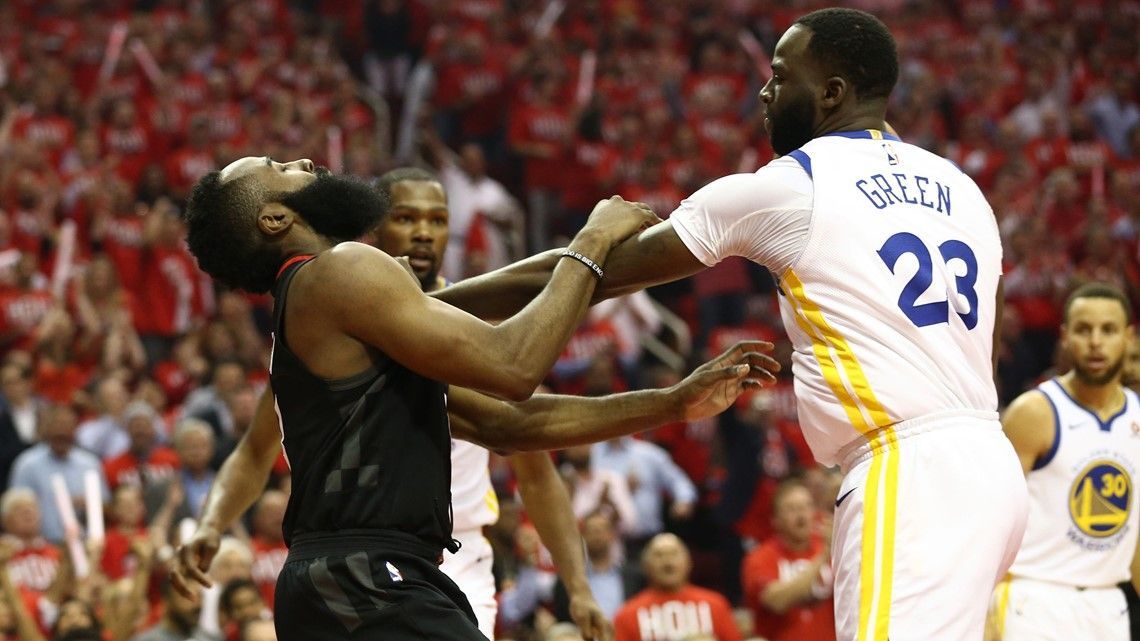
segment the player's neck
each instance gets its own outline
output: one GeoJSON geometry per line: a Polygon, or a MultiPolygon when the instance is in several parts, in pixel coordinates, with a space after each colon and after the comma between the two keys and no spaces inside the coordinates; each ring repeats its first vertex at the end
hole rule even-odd
{"type": "Polygon", "coordinates": [[[1084,382],[1073,372],[1069,372],[1060,378],[1060,383],[1078,403],[1094,412],[1104,420],[1119,411],[1124,402],[1123,388],[1120,383],[1119,376],[1104,384],[1092,384],[1084,382]]]}
{"type": "Polygon", "coordinates": [[[870,102],[866,104],[859,104],[850,109],[835,112],[824,119],[816,129],[815,138],[837,132],[870,130],[885,130],[885,103],[870,102]]]}

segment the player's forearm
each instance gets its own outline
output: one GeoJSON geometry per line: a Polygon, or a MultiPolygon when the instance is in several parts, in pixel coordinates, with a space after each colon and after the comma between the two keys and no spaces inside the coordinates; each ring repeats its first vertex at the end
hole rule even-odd
{"type": "Polygon", "coordinates": [[[519,451],[549,450],[592,443],[631,434],[659,425],[683,419],[684,413],[683,404],[666,390],[655,389],[632,392],[602,397],[581,397],[550,395],[536,395],[530,399],[514,404],[515,412],[511,418],[485,427],[481,434],[493,447],[504,447],[519,451]]]}
{"type": "Polygon", "coordinates": [[[559,576],[570,596],[589,593],[589,587],[585,572],[583,547],[568,494],[548,454],[541,451],[513,455],[510,460],[517,477],[519,490],[523,503],[542,541],[551,554],[559,576]]]}
{"type": "Polygon", "coordinates": [[[511,317],[533,300],[549,282],[555,267],[558,263],[561,250],[551,250],[525,259],[494,271],[467,279],[431,293],[430,295],[485,320],[499,320],[511,317]]]}
{"type": "Polygon", "coordinates": [[[259,498],[269,478],[278,451],[277,447],[266,447],[260,452],[256,451],[247,434],[222,465],[206,499],[201,518],[201,524],[214,529],[218,532],[224,532],[259,498]]]}
{"type": "MultiPolygon", "coordinates": [[[[494,328],[494,338],[505,348],[501,355],[500,371],[509,374],[510,386],[508,397],[514,400],[521,400],[529,397],[547,374],[580,322],[586,311],[597,281],[595,273],[589,266],[574,258],[564,258],[559,261],[548,284],[539,296],[532,301],[519,313],[494,328]]],[[[582,233],[571,243],[570,248],[599,264],[603,264],[610,247],[609,241],[599,235],[582,233]]]]}
{"type": "MultiPolygon", "coordinates": [[[[524,259],[491,272],[463,280],[430,295],[485,320],[499,320],[511,317],[533,300],[549,282],[563,249],[553,249],[524,259]]],[[[632,260],[623,259],[616,262],[609,255],[605,265],[606,276],[595,288],[591,303],[636,291],[642,288],[632,260]]],[[[612,251],[633,254],[632,246],[622,250],[624,243],[612,251]]]]}

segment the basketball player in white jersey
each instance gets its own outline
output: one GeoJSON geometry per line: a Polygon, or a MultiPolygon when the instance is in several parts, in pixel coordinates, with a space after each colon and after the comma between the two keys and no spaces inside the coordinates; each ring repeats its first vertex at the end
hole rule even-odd
{"type": "MultiPolygon", "coordinates": [[[[488,449],[453,437],[451,444],[451,485],[454,528],[452,536],[462,544],[457,554],[446,551],[440,569],[462,589],[478,618],[480,631],[493,640],[497,613],[496,588],[492,571],[493,551],[482,530],[498,521],[499,509],[497,497],[490,481],[488,449]]],[[[424,291],[434,291],[448,285],[439,272],[449,240],[449,209],[442,183],[430,173],[415,167],[392,170],[379,178],[376,185],[388,204],[387,216],[365,241],[393,256],[406,256],[424,291]]],[[[584,567],[583,546],[565,487],[547,452],[526,452],[509,457],[526,510],[554,560],[563,581],[576,587],[571,597],[571,616],[587,634],[609,639],[613,631],[589,589],[584,567]]]]}
{"type": "MultiPolygon", "coordinates": [[[[989,595],[1014,558],[1025,524],[1028,495],[1015,452],[1001,431],[992,369],[997,318],[1001,318],[1001,244],[991,208],[974,182],[952,163],[884,132],[887,99],[898,77],[895,42],[885,26],[870,14],[850,9],[824,9],[799,18],[775,46],[771,78],[760,92],[773,148],[780,157],[754,173],[724,176],[693,194],[664,222],[623,243],[608,258],[600,296],[611,296],[691,275],[730,256],[742,256],[768,268],[779,281],[782,316],[794,347],[793,364],[801,426],[818,462],[840,465],[845,475],[837,505],[833,545],[837,638],[843,641],[929,640],[976,641],[982,638],[989,595]]],[[[481,315],[502,315],[538,293],[557,260],[553,252],[444,290],[438,297],[464,307],[485,301],[481,315]]]]}
{"type": "Polygon", "coordinates": [[[1028,527],[1008,579],[997,586],[993,601],[994,628],[1003,641],[1127,641],[1131,637],[1125,595],[1116,584],[1129,580],[1137,543],[1137,495],[1134,485],[1140,465],[1140,401],[1135,392],[1122,386],[1120,377],[1133,341],[1130,304],[1124,293],[1112,286],[1094,283],[1080,287],[1066,300],[1060,343],[1073,363],[1073,369],[1016,398],[1002,418],[1004,430],[1015,447],[1027,477],[1030,500],[1028,527]]]}

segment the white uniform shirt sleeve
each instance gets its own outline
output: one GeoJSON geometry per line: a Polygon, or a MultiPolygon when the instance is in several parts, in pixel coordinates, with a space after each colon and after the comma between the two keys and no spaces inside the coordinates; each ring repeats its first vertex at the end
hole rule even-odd
{"type": "Polygon", "coordinates": [[[801,253],[808,240],[813,202],[813,186],[811,178],[793,158],[786,156],[773,161],[753,174],[734,174],[717,179],[685,199],[669,218],[679,237],[693,255],[706,265],[711,266],[730,256],[744,257],[764,266],[777,276],[783,273],[801,253]]]}

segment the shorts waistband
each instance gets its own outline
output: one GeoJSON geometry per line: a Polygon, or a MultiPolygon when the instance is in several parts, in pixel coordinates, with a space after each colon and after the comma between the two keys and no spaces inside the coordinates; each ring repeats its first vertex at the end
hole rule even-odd
{"type": "Polygon", "coordinates": [[[989,431],[1001,429],[997,412],[980,410],[951,410],[931,414],[897,423],[872,431],[843,447],[838,454],[841,472],[845,475],[853,468],[888,446],[889,441],[885,436],[890,432],[896,442],[922,434],[948,428],[961,429],[978,429],[989,431]],[[963,423],[961,419],[968,419],[972,422],[963,423]]]}
{"type": "Polygon", "coordinates": [[[325,556],[341,556],[358,551],[376,551],[402,553],[422,558],[436,564],[442,560],[442,546],[437,547],[409,534],[388,530],[353,530],[311,532],[295,535],[291,541],[286,562],[313,560],[325,556]]]}

